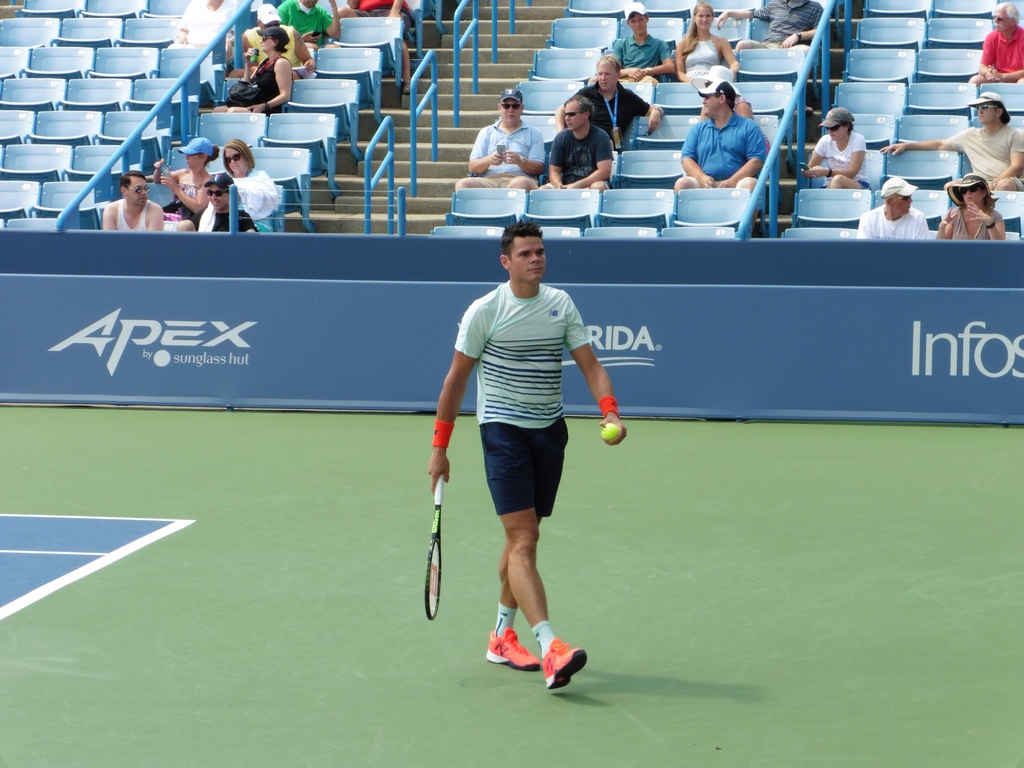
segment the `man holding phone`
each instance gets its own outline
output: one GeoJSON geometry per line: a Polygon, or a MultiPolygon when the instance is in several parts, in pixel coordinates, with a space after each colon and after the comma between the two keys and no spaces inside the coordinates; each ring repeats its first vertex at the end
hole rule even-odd
{"type": "Polygon", "coordinates": [[[505,188],[529,191],[539,188],[537,178],[544,172],[545,150],[543,137],[539,130],[522,122],[523,106],[523,96],[519,88],[508,88],[503,91],[499,100],[499,118],[495,123],[484,128],[479,132],[472,151],[468,167],[470,175],[456,182],[455,190],[475,188],[505,188]]]}

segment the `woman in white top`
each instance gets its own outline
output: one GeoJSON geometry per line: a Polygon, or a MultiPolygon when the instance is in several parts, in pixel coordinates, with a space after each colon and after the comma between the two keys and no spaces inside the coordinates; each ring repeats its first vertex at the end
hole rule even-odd
{"type": "MultiPolygon", "coordinates": [[[[239,207],[251,216],[258,230],[262,232],[269,232],[273,229],[266,219],[272,215],[281,202],[280,193],[273,180],[263,171],[255,170],[256,162],[249,146],[241,139],[231,139],[225,143],[223,150],[224,167],[233,178],[239,197],[239,207]]],[[[208,208],[197,227],[198,231],[211,231],[214,221],[214,215],[212,208],[208,208]]]]}
{"type": "Polygon", "coordinates": [[[863,163],[866,151],[866,142],[862,135],[853,131],[854,117],[848,110],[837,106],[829,111],[820,126],[829,132],[819,140],[812,154],[808,168],[801,172],[806,179],[823,179],[823,187],[833,189],[869,189],[870,185],[864,171],[863,163]]]}
{"type": "Polygon", "coordinates": [[[739,64],[728,42],[722,37],[712,35],[710,30],[714,19],[714,10],[710,3],[703,1],[696,3],[692,11],[692,19],[684,37],[676,46],[675,57],[677,76],[680,82],[689,82],[694,76],[707,76],[713,66],[723,65],[731,71],[732,75],[731,81],[734,81],[739,71],[739,64]]]}

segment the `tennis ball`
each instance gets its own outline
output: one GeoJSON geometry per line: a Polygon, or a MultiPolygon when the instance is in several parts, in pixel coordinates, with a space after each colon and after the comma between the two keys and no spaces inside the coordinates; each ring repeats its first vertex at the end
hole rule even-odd
{"type": "Polygon", "coordinates": [[[612,441],[619,435],[619,428],[613,422],[603,427],[601,431],[601,437],[606,441],[612,441]]]}

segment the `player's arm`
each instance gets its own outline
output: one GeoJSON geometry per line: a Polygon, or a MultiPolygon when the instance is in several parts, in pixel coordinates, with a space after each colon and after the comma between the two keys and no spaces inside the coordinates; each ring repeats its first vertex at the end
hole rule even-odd
{"type": "Polygon", "coordinates": [[[614,393],[611,380],[606,370],[597,358],[590,344],[584,344],[570,351],[570,354],[583,374],[591,393],[595,400],[605,413],[600,425],[615,424],[619,429],[619,435],[608,443],[614,445],[626,438],[626,427],[622,424],[614,398],[614,393]],[[610,404],[615,404],[615,409],[607,409],[610,404]]]}
{"type": "Polygon", "coordinates": [[[448,373],[445,378],[441,393],[439,397],[436,415],[434,445],[428,465],[428,473],[431,477],[431,491],[435,489],[438,478],[443,476],[446,483],[449,479],[450,467],[446,451],[451,428],[443,425],[454,425],[466,391],[469,379],[477,360],[456,350],[448,373]]]}

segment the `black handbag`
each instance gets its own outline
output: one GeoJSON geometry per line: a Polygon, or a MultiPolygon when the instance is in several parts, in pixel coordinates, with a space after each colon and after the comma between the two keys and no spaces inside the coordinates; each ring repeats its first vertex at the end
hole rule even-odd
{"type": "Polygon", "coordinates": [[[260,88],[253,83],[242,81],[238,81],[230,87],[226,103],[228,106],[249,107],[260,102],[260,88]]]}

